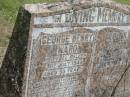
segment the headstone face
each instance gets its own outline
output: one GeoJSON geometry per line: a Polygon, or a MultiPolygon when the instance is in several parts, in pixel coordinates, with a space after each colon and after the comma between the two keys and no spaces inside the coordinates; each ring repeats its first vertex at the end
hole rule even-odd
{"type": "Polygon", "coordinates": [[[129,97],[130,95],[130,75],[129,71],[130,49],[130,12],[129,14],[130,7],[122,5],[108,2],[93,2],[87,1],[84,3],[80,2],[72,5],[66,2],[64,2],[53,4],[39,4],[25,5],[25,7],[20,10],[14,31],[5,57],[3,63],[2,67],[0,70],[0,96],[5,97],[124,97],[122,96],[129,97]]]}
{"type": "Polygon", "coordinates": [[[81,78],[81,74],[82,72],[85,68],[88,63],[89,65],[90,60],[92,47],[92,43],[94,38],[93,31],[82,28],[78,28],[74,29],[60,33],[51,34],[47,33],[41,33],[36,37],[35,35],[36,40],[35,38],[33,42],[32,54],[29,79],[30,81],[28,87],[28,95],[32,97],[38,97],[36,96],[43,97],[64,97],[62,96],[69,97],[79,95],[83,97],[84,95],[84,87],[83,78],[81,78]]]}

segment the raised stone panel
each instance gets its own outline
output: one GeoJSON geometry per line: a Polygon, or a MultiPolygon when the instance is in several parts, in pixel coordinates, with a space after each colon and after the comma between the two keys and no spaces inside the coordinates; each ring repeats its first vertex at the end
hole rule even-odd
{"type": "Polygon", "coordinates": [[[32,45],[33,45],[32,52],[30,70],[29,75],[31,76],[28,78],[32,80],[28,83],[28,96],[32,96],[44,94],[45,95],[41,97],[57,97],[66,95],[66,97],[79,95],[77,94],[78,92],[82,93],[80,95],[84,95],[84,83],[81,83],[83,79],[81,76],[82,72],[83,72],[85,67],[89,64],[91,56],[92,44],[94,40],[94,35],[92,31],[84,28],[74,28],[76,29],[65,32],[57,33],[52,33],[48,34],[48,33],[41,32],[36,39],[34,38],[32,45]],[[35,87],[38,85],[40,87],[35,87]]]}
{"type": "MultiPolygon", "coordinates": [[[[128,79],[129,74],[128,71],[126,71],[129,65],[129,61],[128,56],[129,53],[128,48],[130,48],[130,46],[128,43],[129,40],[130,42],[130,38],[128,37],[129,33],[119,29],[115,28],[107,28],[103,29],[98,32],[96,46],[96,50],[95,57],[96,55],[94,66],[93,76],[94,76],[93,80],[96,84],[96,85],[93,89],[93,91],[95,90],[102,91],[102,89],[107,90],[105,95],[106,95],[109,97],[110,97],[113,90],[117,85],[117,90],[116,89],[115,96],[113,97],[120,97],[118,93],[120,92],[120,95],[124,95],[123,90],[124,88],[128,93],[128,89],[129,77],[128,79]],[[97,86],[102,85],[99,87],[97,86]],[[120,81],[119,85],[118,83],[120,81]],[[125,74],[123,73],[126,72],[125,74]],[[121,79],[122,76],[122,81],[121,79]],[[99,88],[94,88],[97,87],[99,88]],[[123,94],[121,94],[122,92],[123,94]]],[[[95,95],[98,93],[93,92],[94,96],[95,95]]]]}
{"type": "Polygon", "coordinates": [[[98,32],[97,46],[96,49],[97,55],[96,53],[97,57],[97,61],[96,64],[97,68],[102,68],[106,67],[105,68],[110,66],[111,64],[111,66],[118,65],[124,65],[128,63],[128,49],[126,48],[130,48],[130,46],[128,44],[129,39],[128,34],[129,33],[122,30],[114,28],[107,28],[105,29],[104,29],[98,32]]]}

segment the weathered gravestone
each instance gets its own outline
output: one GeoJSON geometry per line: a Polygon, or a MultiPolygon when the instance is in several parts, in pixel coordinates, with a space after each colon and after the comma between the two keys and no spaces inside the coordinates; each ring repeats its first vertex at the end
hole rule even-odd
{"type": "Polygon", "coordinates": [[[88,1],[84,2],[81,2],[70,4],[66,2],[62,2],[54,4],[35,4],[25,5],[23,9],[22,7],[19,12],[18,17],[8,49],[5,56],[2,67],[0,71],[0,96],[3,97],[130,97],[130,74],[129,70],[130,48],[130,16],[129,7],[111,2],[93,2],[88,1]]]}

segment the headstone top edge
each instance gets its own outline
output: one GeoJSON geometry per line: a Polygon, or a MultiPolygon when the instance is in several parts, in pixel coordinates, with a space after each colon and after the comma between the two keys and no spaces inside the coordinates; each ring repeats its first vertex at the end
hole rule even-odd
{"type": "Polygon", "coordinates": [[[31,13],[40,13],[49,12],[53,12],[49,9],[56,7],[60,6],[58,7],[64,7],[64,9],[69,6],[71,6],[66,2],[57,2],[55,3],[50,3],[52,4],[47,3],[43,3],[31,4],[26,4],[23,6],[25,10],[29,11],[31,13]]]}
{"type": "MultiPolygon", "coordinates": [[[[99,1],[95,1],[91,2],[93,1],[88,1],[80,2],[76,4],[72,4],[68,2],[59,2],[48,4],[50,3],[44,3],[30,4],[26,4],[23,6],[25,10],[26,10],[31,13],[35,14],[44,13],[57,12],[58,11],[67,10],[73,7],[78,6],[88,5],[89,6],[100,5],[100,4],[105,6],[107,3],[107,5],[117,7],[121,9],[125,9],[124,10],[129,12],[130,9],[130,6],[126,5],[127,4],[122,4],[112,1],[107,0],[110,2],[105,2],[101,0],[102,1],[97,2],[99,1]]],[[[127,13],[129,14],[130,14],[130,13],[127,13]]]]}

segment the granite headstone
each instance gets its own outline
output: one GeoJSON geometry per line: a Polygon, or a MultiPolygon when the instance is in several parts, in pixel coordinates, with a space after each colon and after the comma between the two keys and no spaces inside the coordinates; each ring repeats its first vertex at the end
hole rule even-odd
{"type": "Polygon", "coordinates": [[[130,74],[129,70],[130,50],[130,7],[112,2],[107,2],[85,1],[83,2],[73,3],[61,2],[53,4],[26,4],[24,7],[20,8],[18,16],[10,42],[0,71],[0,97],[130,97],[130,74]]]}

